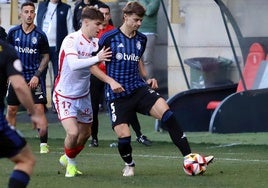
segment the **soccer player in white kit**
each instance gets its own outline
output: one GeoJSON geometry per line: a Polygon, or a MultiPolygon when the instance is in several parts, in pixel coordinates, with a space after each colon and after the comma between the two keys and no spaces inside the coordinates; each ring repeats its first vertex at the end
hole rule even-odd
{"type": "Polygon", "coordinates": [[[82,12],[81,18],[82,20],[82,25],[81,29],[66,36],[62,44],[59,55],[59,70],[58,75],[55,81],[55,86],[53,96],[53,100],[60,120],[66,132],[66,137],[64,143],[64,150],[65,154],[60,157],[60,162],[66,169],[65,177],[73,177],[82,173],[77,168],[75,158],[82,150],[84,146],[91,134],[91,125],[93,121],[90,94],[90,72],[89,67],[101,61],[108,61],[111,56],[110,48],[103,49],[95,56],[91,55],[98,50],[98,39],[95,38],[102,27],[103,15],[99,10],[93,7],[85,7],[82,12]]]}

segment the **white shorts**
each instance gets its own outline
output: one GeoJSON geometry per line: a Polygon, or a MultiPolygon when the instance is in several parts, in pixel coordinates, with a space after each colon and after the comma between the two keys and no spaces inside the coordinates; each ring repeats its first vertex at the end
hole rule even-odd
{"type": "Polygon", "coordinates": [[[91,123],[93,120],[93,113],[92,109],[91,100],[90,94],[81,98],[75,99],[66,98],[59,95],[55,93],[53,96],[53,101],[58,114],[58,117],[61,121],[68,118],[76,118],[78,122],[85,123],[91,123]]]}

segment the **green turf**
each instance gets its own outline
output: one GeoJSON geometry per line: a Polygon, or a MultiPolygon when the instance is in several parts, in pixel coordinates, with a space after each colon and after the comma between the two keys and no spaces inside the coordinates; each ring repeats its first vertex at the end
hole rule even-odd
{"type": "MultiPolygon", "coordinates": [[[[37,164],[29,186],[29,188],[86,188],[90,187],[95,188],[107,188],[111,187],[118,188],[130,188],[135,187],[148,188],[197,187],[224,187],[229,188],[234,187],[241,188],[247,187],[252,188],[267,187],[268,183],[267,177],[268,171],[268,155],[267,151],[268,147],[267,141],[268,133],[227,134],[195,133],[187,133],[191,146],[193,151],[203,154],[212,154],[216,157],[214,163],[208,167],[207,172],[202,176],[189,177],[183,172],[182,165],[182,158],[175,146],[171,143],[167,132],[160,133],[154,131],[154,121],[151,117],[139,116],[142,126],[143,133],[149,137],[153,142],[153,147],[146,147],[135,142],[132,143],[133,149],[133,154],[136,164],[135,173],[135,177],[122,177],[121,170],[124,164],[118,154],[117,148],[110,148],[109,144],[115,141],[116,137],[110,127],[107,115],[103,113],[100,118],[100,128],[99,132],[100,146],[97,148],[90,148],[86,147],[78,157],[78,168],[85,174],[81,176],[73,178],[64,178],[65,170],[58,164],[58,160],[63,150],[63,140],[65,133],[59,123],[51,123],[49,129],[49,143],[51,152],[48,154],[39,154],[39,142],[35,132],[30,129],[31,125],[18,123],[18,127],[26,137],[28,142],[31,146],[37,158],[37,164]]],[[[6,159],[0,160],[0,187],[6,187],[9,175],[14,165],[6,159]]],[[[133,142],[135,137],[133,134],[133,142]]]]}

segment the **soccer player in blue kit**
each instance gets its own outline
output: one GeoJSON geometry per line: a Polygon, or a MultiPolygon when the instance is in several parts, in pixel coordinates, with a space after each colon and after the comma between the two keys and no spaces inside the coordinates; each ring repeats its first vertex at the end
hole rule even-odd
{"type": "MultiPolygon", "coordinates": [[[[10,29],[8,33],[7,40],[17,51],[18,55],[22,62],[23,68],[23,75],[26,81],[31,89],[34,101],[35,108],[41,113],[45,113],[45,106],[47,102],[45,91],[45,82],[41,79],[42,71],[47,67],[49,60],[49,46],[47,38],[44,32],[39,28],[34,25],[35,9],[34,3],[30,2],[26,2],[21,5],[21,12],[20,16],[23,23],[10,29]]],[[[16,126],[16,115],[19,108],[20,102],[17,97],[11,85],[8,89],[7,102],[8,105],[6,118],[10,125],[16,126]]],[[[40,142],[40,153],[48,153],[49,151],[47,143],[48,139],[48,130],[45,135],[41,136],[39,134],[40,142]]]]}
{"type": "MultiPolygon", "coordinates": [[[[146,36],[138,31],[139,28],[146,10],[142,5],[134,1],[132,2],[128,2],[123,9],[123,23],[119,28],[106,33],[101,38],[99,42],[99,49],[109,46],[112,51],[112,56],[111,61],[106,62],[107,75],[105,74],[95,65],[91,67],[91,72],[106,83],[105,93],[113,129],[118,137],[118,150],[121,157],[125,163],[125,166],[122,172],[124,176],[134,176],[134,171],[135,163],[132,156],[131,137],[129,126],[130,119],[134,113],[138,112],[145,115],[150,115],[162,121],[162,122],[167,128],[172,141],[178,148],[184,157],[192,153],[187,139],[177,120],[164,99],[153,89],[159,88],[156,79],[151,78],[146,81],[141,77],[140,70],[143,65],[140,60],[145,49],[147,40],[146,36]]],[[[213,160],[214,156],[205,157],[207,165],[213,160]]]]}
{"type": "Polygon", "coordinates": [[[23,188],[27,186],[30,180],[30,175],[32,174],[35,163],[35,158],[28,145],[25,140],[20,133],[18,133],[14,127],[8,125],[4,113],[5,103],[5,99],[7,88],[7,81],[9,80],[13,87],[15,92],[22,104],[28,111],[31,116],[32,124],[33,122],[34,128],[39,128],[39,134],[43,136],[46,132],[46,119],[44,114],[40,113],[34,108],[34,104],[30,90],[22,74],[22,67],[21,62],[18,57],[14,48],[9,45],[1,40],[0,41],[0,158],[9,158],[15,165],[13,171],[10,176],[8,186],[10,188],[23,188]]]}

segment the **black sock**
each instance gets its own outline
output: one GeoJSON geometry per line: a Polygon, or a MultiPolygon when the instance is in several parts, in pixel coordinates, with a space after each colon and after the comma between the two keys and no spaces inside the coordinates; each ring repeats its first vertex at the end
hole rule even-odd
{"type": "Polygon", "coordinates": [[[172,111],[171,110],[167,110],[163,115],[161,121],[167,128],[172,141],[178,147],[181,152],[183,156],[185,156],[191,153],[191,150],[187,139],[181,128],[172,111]]]}
{"type": "MultiPolygon", "coordinates": [[[[48,141],[48,132],[47,130],[46,134],[45,134],[42,136],[40,136],[40,143],[47,143],[48,141]]],[[[39,128],[38,131],[39,133],[39,128]]]]}
{"type": "Polygon", "coordinates": [[[130,164],[133,162],[132,155],[132,148],[130,144],[131,140],[131,139],[130,135],[129,137],[119,138],[118,141],[118,150],[122,159],[123,159],[125,163],[130,164]]]}
{"type": "Polygon", "coordinates": [[[14,170],[11,175],[9,181],[8,188],[26,188],[26,187],[28,184],[30,179],[29,175],[22,171],[18,170],[14,170]]]}

